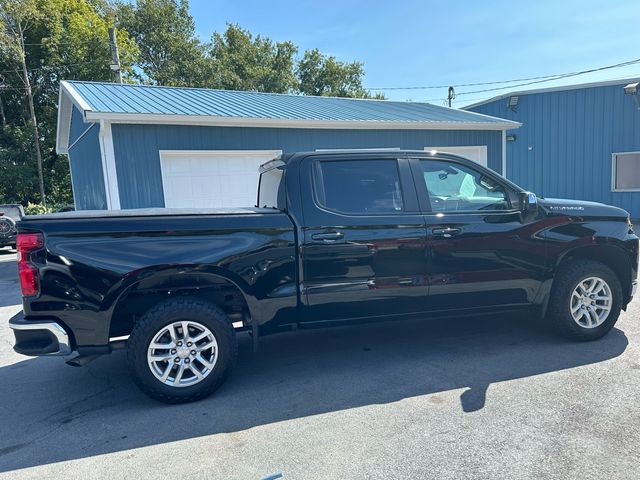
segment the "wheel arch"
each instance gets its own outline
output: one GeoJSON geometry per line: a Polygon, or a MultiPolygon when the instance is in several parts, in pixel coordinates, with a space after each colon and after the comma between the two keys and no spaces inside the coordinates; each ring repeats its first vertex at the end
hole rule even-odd
{"type": "Polygon", "coordinates": [[[134,279],[130,279],[113,304],[109,330],[109,338],[129,335],[137,319],[156,304],[165,299],[177,296],[193,296],[210,302],[221,308],[232,322],[250,319],[252,299],[246,288],[241,288],[242,283],[237,279],[232,278],[231,272],[225,271],[205,271],[174,267],[170,269],[163,269],[159,271],[149,270],[137,272],[134,279]]]}
{"type": "Polygon", "coordinates": [[[609,267],[615,273],[619,280],[622,288],[623,296],[623,307],[629,302],[631,290],[632,278],[632,267],[628,253],[622,248],[618,246],[610,244],[592,244],[577,247],[566,252],[563,256],[558,259],[555,270],[556,274],[565,265],[569,262],[579,260],[590,260],[599,262],[609,267]]]}

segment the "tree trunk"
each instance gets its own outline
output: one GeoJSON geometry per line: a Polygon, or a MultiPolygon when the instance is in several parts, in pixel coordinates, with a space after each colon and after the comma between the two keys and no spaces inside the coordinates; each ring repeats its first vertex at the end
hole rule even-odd
{"type": "Polygon", "coordinates": [[[44,185],[42,156],[41,154],[39,134],[36,117],[32,91],[26,63],[26,56],[22,26],[20,22],[18,22],[18,31],[21,49],[21,60],[24,80],[29,107],[30,119],[33,126],[34,138],[34,144],[36,155],[39,186],[40,195],[42,204],[46,206],[46,201],[44,185]]]}
{"type": "Polygon", "coordinates": [[[2,98],[0,95],[0,117],[2,122],[2,126],[6,126],[6,119],[2,98]]]}

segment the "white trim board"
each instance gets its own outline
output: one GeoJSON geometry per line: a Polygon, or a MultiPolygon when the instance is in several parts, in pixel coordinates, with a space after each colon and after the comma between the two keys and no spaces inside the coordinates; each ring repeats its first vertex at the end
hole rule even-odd
{"type": "Polygon", "coordinates": [[[283,154],[282,150],[191,150],[187,149],[185,150],[159,150],[160,157],[173,155],[178,156],[188,155],[195,156],[225,155],[226,156],[265,156],[272,155],[274,159],[283,154]]]}
{"type": "Polygon", "coordinates": [[[505,178],[507,178],[507,150],[506,131],[502,131],[502,139],[501,137],[502,143],[501,141],[502,153],[501,160],[502,170],[501,175],[505,178]]]}
{"type": "Polygon", "coordinates": [[[92,110],[91,106],[77,93],[67,81],[60,81],[59,98],[56,133],[56,153],[61,154],[68,154],[70,127],[72,117],[73,107],[77,107],[82,114],[84,122],[88,123],[86,117],[86,113],[92,110]]]}
{"type": "Polygon", "coordinates": [[[310,120],[242,117],[229,117],[198,115],[146,114],[86,112],[85,117],[86,121],[93,121],[106,120],[112,123],[137,124],[159,124],[209,126],[244,127],[263,128],[332,129],[353,129],[376,130],[380,129],[413,130],[508,130],[520,127],[522,123],[509,121],[501,122],[476,122],[406,121],[310,120]]]}
{"type": "Polygon", "coordinates": [[[616,156],[629,154],[633,154],[640,155],[640,151],[628,151],[624,152],[615,152],[611,154],[611,192],[615,193],[624,192],[640,192],[640,188],[620,189],[616,188],[616,167],[617,169],[616,160],[616,156]]]}
{"type": "Polygon", "coordinates": [[[105,187],[105,192],[107,203],[107,209],[112,210],[119,210],[120,206],[119,189],[118,184],[114,150],[111,126],[109,122],[100,121],[100,126],[99,139],[105,187]]]}

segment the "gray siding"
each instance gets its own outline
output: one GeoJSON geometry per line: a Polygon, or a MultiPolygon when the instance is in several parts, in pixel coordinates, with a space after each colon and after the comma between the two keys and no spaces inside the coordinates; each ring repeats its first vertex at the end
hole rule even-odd
{"type": "Polygon", "coordinates": [[[619,85],[615,85],[519,95],[517,110],[512,112],[507,106],[507,98],[471,108],[472,111],[521,122],[524,126],[512,132],[516,135],[516,141],[507,143],[507,176],[516,183],[543,196],[597,201],[618,206],[630,212],[634,218],[640,218],[640,192],[612,192],[612,153],[640,151],[640,113],[633,99],[623,91],[624,82],[619,85]]]}
{"type": "Polygon", "coordinates": [[[69,144],[73,146],[68,151],[70,164],[74,201],[77,210],[100,209],[106,209],[107,207],[99,140],[99,126],[95,124],[87,124],[83,122],[80,112],[75,107],[72,114],[69,144]]]}
{"type": "Polygon", "coordinates": [[[395,130],[341,130],[319,129],[283,129],[227,127],[115,124],[112,126],[121,208],[164,207],[164,201],[160,165],[159,150],[281,150],[285,152],[306,151],[325,148],[383,148],[396,147],[421,150],[425,147],[479,145],[487,145],[489,167],[501,172],[501,131],[395,130]]]}

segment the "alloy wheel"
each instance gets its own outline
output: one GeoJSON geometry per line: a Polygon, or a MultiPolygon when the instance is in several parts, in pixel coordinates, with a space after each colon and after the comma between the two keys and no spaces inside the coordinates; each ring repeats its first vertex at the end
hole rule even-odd
{"type": "Polygon", "coordinates": [[[197,322],[184,320],[174,322],[163,327],[153,338],[148,347],[147,356],[148,366],[155,377],[164,384],[173,387],[186,387],[194,385],[202,381],[211,373],[215,366],[218,358],[218,346],[215,336],[209,328],[197,322]]]}
{"type": "Polygon", "coordinates": [[[570,312],[575,322],[580,326],[584,328],[596,328],[605,322],[612,308],[613,298],[611,289],[607,282],[601,278],[597,277],[588,277],[580,282],[573,290],[570,301],[570,312]]]}

